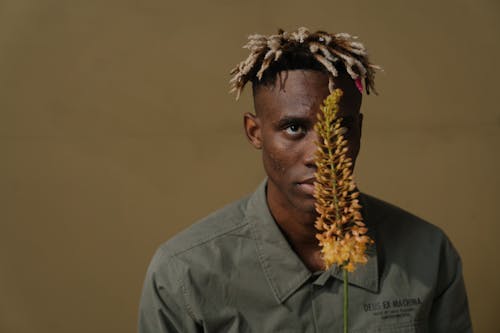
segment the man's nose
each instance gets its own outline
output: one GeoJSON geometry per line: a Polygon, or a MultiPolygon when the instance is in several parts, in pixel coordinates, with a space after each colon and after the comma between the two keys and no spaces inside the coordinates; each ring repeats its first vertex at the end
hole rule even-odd
{"type": "Polygon", "coordinates": [[[317,150],[319,137],[315,131],[310,131],[307,135],[305,139],[304,146],[304,164],[308,167],[312,167],[316,168],[315,161],[316,152],[317,150]]]}

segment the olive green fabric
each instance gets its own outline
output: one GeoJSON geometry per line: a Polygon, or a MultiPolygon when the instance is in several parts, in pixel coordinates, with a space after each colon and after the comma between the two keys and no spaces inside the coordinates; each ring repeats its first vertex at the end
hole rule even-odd
{"type": "MultiPolygon", "coordinates": [[[[140,306],[139,333],[166,332],[342,332],[342,311],[343,299],[342,274],[337,268],[311,273],[291,248],[270,214],[265,197],[265,181],[254,194],[217,211],[162,245],[154,256],[147,273],[140,306]]],[[[361,199],[365,221],[376,244],[368,249],[369,262],[350,274],[350,332],[472,332],[471,324],[459,256],[447,238],[440,229],[398,208],[363,193],[361,199]]]]}

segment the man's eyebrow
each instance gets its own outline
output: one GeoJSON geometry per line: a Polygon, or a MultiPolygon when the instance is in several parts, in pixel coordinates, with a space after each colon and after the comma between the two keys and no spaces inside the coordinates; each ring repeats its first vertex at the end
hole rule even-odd
{"type": "Polygon", "coordinates": [[[276,122],[276,126],[280,128],[285,127],[293,123],[296,124],[306,125],[310,125],[311,124],[311,120],[307,117],[293,116],[285,116],[281,118],[276,122]]]}

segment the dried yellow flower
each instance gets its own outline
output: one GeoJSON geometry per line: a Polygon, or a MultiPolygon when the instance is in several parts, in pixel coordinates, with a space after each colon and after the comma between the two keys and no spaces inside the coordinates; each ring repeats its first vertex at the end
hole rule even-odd
{"type": "Polygon", "coordinates": [[[314,196],[316,200],[315,208],[318,214],[315,225],[318,231],[317,238],[321,247],[321,251],[326,270],[333,265],[337,265],[350,272],[354,271],[357,264],[363,264],[367,262],[367,257],[365,253],[367,245],[373,242],[366,234],[367,230],[363,222],[358,199],[359,195],[352,174],[352,159],[347,157],[348,143],[344,136],[347,130],[341,126],[342,118],[338,117],[339,108],[338,104],[342,94],[341,89],[335,89],[325,100],[318,115],[318,119],[314,129],[318,135],[317,149],[315,161],[317,167],[314,196]]]}

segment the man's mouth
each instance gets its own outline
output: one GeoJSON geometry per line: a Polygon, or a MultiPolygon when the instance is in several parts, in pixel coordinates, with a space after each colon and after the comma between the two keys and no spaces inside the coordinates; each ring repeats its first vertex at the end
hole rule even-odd
{"type": "Polygon", "coordinates": [[[311,177],[297,183],[298,186],[301,191],[308,195],[311,195],[311,197],[314,193],[314,186],[315,178],[313,177],[311,177]]]}

